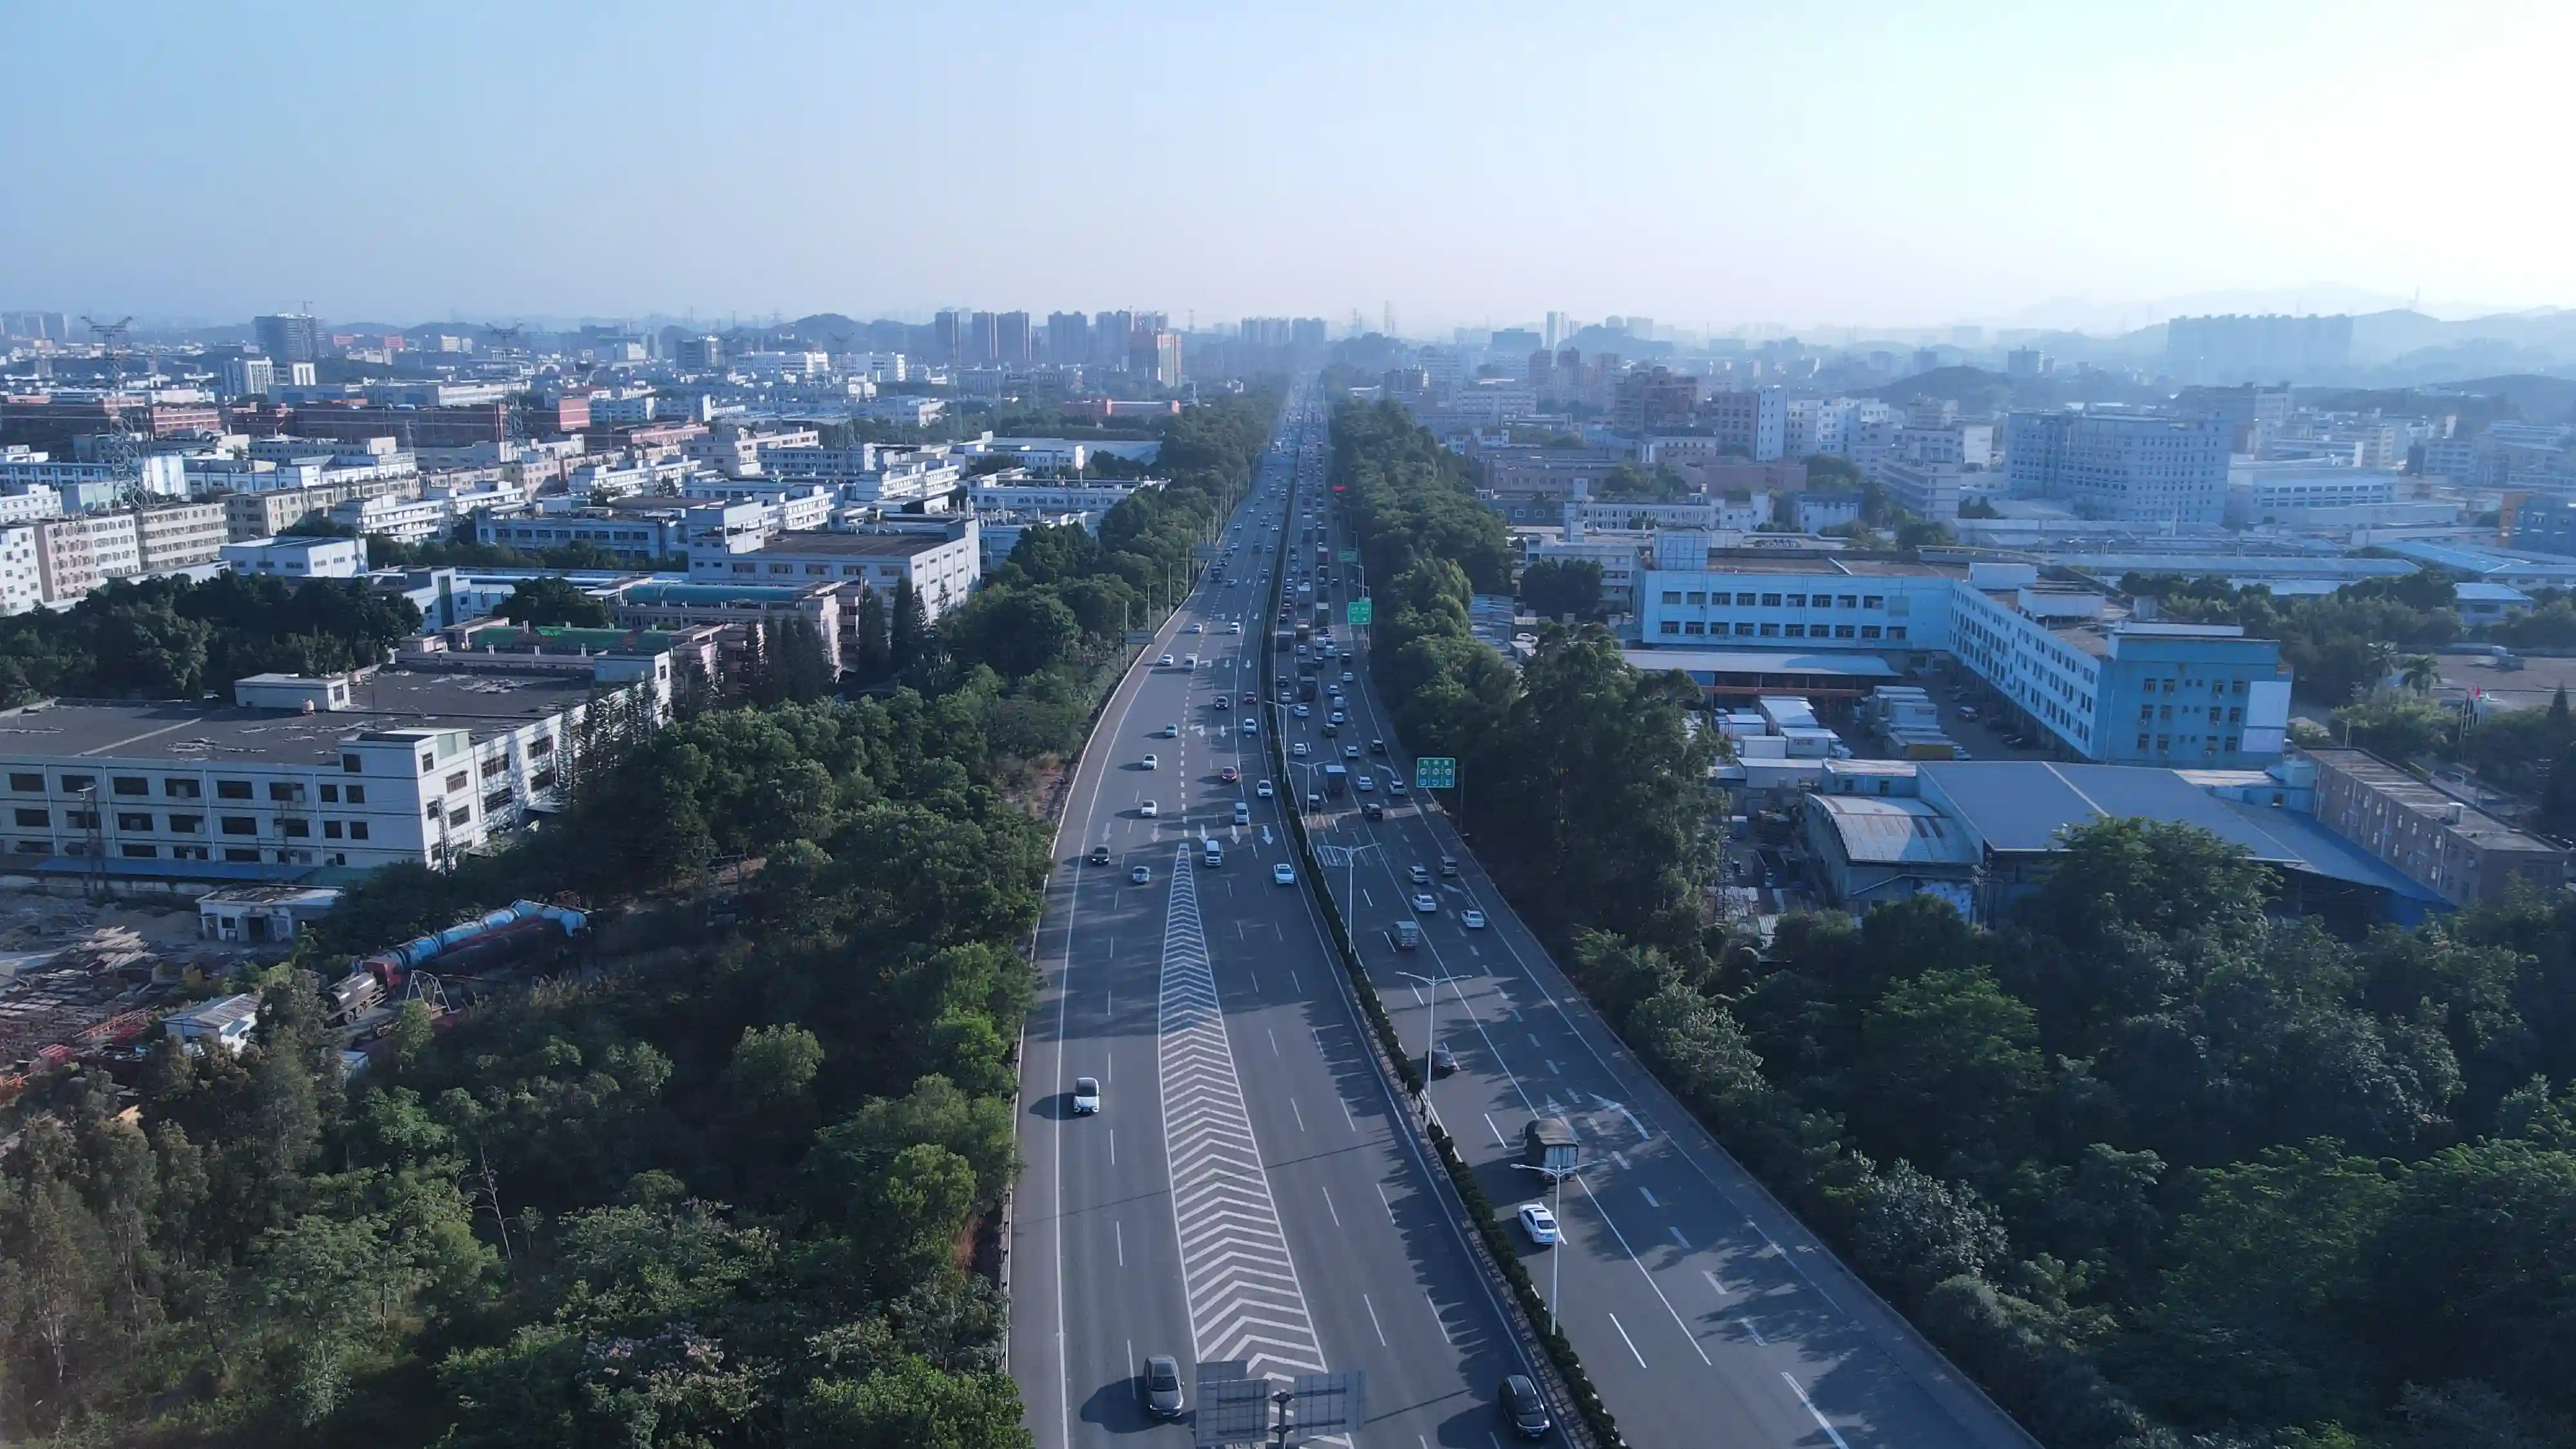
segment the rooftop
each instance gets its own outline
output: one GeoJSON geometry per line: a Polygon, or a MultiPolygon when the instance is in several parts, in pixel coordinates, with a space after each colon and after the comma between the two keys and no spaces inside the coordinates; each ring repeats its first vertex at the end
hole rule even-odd
{"type": "Polygon", "coordinates": [[[1713,550],[1707,572],[1729,573],[1833,574],[1837,575],[1965,578],[1965,570],[1958,566],[1899,559],[1854,557],[1838,553],[1782,553],[1766,551],[1713,550]]]}
{"type": "Polygon", "coordinates": [[[2285,809],[2246,804],[2213,796],[2179,771],[2157,767],[2004,761],[1956,762],[1922,762],[1918,775],[1946,801],[1951,812],[1992,850],[2005,853],[2043,853],[2060,849],[2060,831],[2104,818],[2139,818],[2198,827],[2248,851],[2255,860],[2384,890],[2428,903],[2440,898],[2305,815],[2285,809]]]}
{"type": "Polygon", "coordinates": [[[438,673],[383,669],[352,683],[352,708],[311,714],[189,702],[50,701],[0,712],[0,755],[145,759],[196,764],[251,763],[326,764],[337,762],[339,741],[367,732],[397,730],[464,730],[481,739],[583,703],[591,693],[591,680],[555,673],[438,673]]]}
{"type": "Polygon", "coordinates": [[[1933,805],[1913,798],[1826,794],[1811,797],[1837,831],[1844,854],[1855,863],[1973,865],[1981,858],[1976,840],[1933,805]]]}
{"type": "Polygon", "coordinates": [[[908,557],[934,549],[954,541],[944,533],[868,533],[794,532],[773,538],[755,553],[805,556],[908,557]]]}
{"type": "Polygon", "coordinates": [[[2557,847],[2461,801],[2360,749],[2319,748],[2306,751],[2320,766],[2347,774],[2397,805],[2422,815],[2444,817],[2456,809],[2460,817],[2448,825],[2456,835],[2485,847],[2549,852],[2557,847]]]}

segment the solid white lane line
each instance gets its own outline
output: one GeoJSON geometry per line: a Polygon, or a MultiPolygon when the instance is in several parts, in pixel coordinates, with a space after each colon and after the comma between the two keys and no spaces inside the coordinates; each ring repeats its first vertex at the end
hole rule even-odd
{"type": "Polygon", "coordinates": [[[1454,1346],[1454,1340],[1436,1301],[1425,1289],[1425,1300],[1430,1309],[1446,1343],[1454,1346]]]}
{"type": "Polygon", "coordinates": [[[1123,1223],[1113,1219],[1113,1231],[1116,1239],[1117,1259],[1119,1265],[1123,1270],[1124,1264],[1123,1239],[1123,1223]]]}
{"type": "Polygon", "coordinates": [[[1637,1362],[1641,1369],[1647,1367],[1646,1362],[1615,1313],[1610,1313],[1608,1317],[1637,1362]]]}
{"type": "Polygon", "coordinates": [[[1389,1215],[1391,1224],[1396,1221],[1395,1215],[1391,1200],[1383,1184],[1376,1184],[1376,1190],[1381,1198],[1382,1204],[1389,1215]]]}
{"type": "Polygon", "coordinates": [[[1792,1375],[1783,1370],[1781,1376],[1818,1425],[1827,1435],[1838,1449],[1849,1449],[1848,1444],[1839,1432],[1813,1404],[1792,1375]]]}
{"type": "Polygon", "coordinates": [[[1508,1147],[1508,1142],[1501,1133],[1489,1114],[1480,1114],[1494,1137],[1498,1146],[1508,1147]]]}
{"type": "Polygon", "coordinates": [[[1355,1118],[1351,1111],[1348,1101],[1344,1098],[1337,1097],[1336,1101],[1345,1115],[1346,1123],[1352,1132],[1357,1133],[1358,1129],[1355,1118]]]}
{"type": "Polygon", "coordinates": [[[1371,1320],[1373,1329],[1382,1347],[1388,1347],[1389,1343],[1369,1295],[1363,1292],[1363,1301],[1371,1320]]]}

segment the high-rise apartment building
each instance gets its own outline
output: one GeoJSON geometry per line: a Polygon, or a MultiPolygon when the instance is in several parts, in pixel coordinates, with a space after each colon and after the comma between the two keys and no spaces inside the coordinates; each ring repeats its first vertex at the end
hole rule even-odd
{"type": "MultiPolygon", "coordinates": [[[[1697,400],[1699,377],[1675,373],[1663,366],[1630,371],[1619,379],[1613,405],[1613,426],[1621,431],[1640,435],[1688,426],[1697,400]]],[[[1775,431],[1775,451],[1769,456],[1778,457],[1775,431]]]]}
{"type": "Polygon", "coordinates": [[[1770,461],[1783,457],[1786,445],[1787,405],[1785,394],[1777,387],[1713,393],[1702,404],[1703,414],[1722,445],[1733,445],[1754,461],[1770,461]]]}
{"type": "Polygon", "coordinates": [[[308,314],[272,314],[254,318],[255,333],[261,349],[270,358],[279,362],[315,361],[322,355],[318,319],[308,314]]]}
{"type": "Polygon", "coordinates": [[[1092,331],[1092,362],[1111,367],[1126,367],[1129,363],[1135,314],[1125,311],[1103,311],[1094,315],[1092,331]]]}
{"type": "Polygon", "coordinates": [[[949,309],[936,312],[933,321],[933,354],[935,360],[944,363],[956,363],[962,359],[966,349],[966,315],[958,310],[949,309]]]}
{"type": "Polygon", "coordinates": [[[1046,354],[1049,362],[1062,366],[1076,366],[1091,362],[1091,325],[1086,315],[1077,311],[1050,313],[1046,328],[1046,354]]]}
{"type": "Polygon", "coordinates": [[[1291,341],[1294,348],[1301,352],[1321,352],[1327,344],[1327,323],[1322,317],[1295,319],[1292,325],[1291,341]]]}
{"type": "Polygon", "coordinates": [[[1181,335],[1167,328],[1147,329],[1141,328],[1133,334],[1129,371],[1162,387],[1177,387],[1182,380],[1181,335]]]}
{"type": "Polygon", "coordinates": [[[245,355],[225,360],[221,369],[221,383],[223,392],[227,399],[267,395],[276,383],[276,368],[274,362],[265,356],[245,355]]]}
{"type": "Polygon", "coordinates": [[[1022,310],[998,314],[994,320],[995,349],[994,360],[1007,367],[1026,368],[1035,362],[1035,339],[1030,314],[1022,310]]]}
{"type": "Polygon", "coordinates": [[[2231,424],[2224,418],[2066,412],[2014,412],[2007,423],[2006,466],[2014,493],[2065,499],[2087,517],[2139,523],[2221,523],[2226,507],[2231,424]]]}
{"type": "Polygon", "coordinates": [[[983,366],[999,360],[998,320],[995,313],[978,311],[970,314],[964,348],[958,360],[968,366],[983,366]]]}

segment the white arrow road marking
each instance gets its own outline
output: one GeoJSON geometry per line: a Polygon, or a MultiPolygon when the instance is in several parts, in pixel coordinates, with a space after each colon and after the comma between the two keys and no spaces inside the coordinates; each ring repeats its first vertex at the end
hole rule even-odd
{"type": "Polygon", "coordinates": [[[1164,938],[1158,1022],[1158,1053],[1172,1198],[1195,1355],[1198,1360],[1245,1359],[1253,1374],[1322,1372],[1324,1359],[1248,1118],[1203,935],[1190,852],[1176,853],[1164,938]]]}

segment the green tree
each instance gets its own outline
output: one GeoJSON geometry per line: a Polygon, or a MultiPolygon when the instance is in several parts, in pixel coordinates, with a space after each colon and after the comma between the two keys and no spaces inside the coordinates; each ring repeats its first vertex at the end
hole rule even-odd
{"type": "Polygon", "coordinates": [[[1544,618],[1576,617],[1582,619],[1596,618],[1602,609],[1602,569],[1597,561],[1544,559],[1532,564],[1523,573],[1520,583],[1522,600],[1532,612],[1544,618]]]}
{"type": "Polygon", "coordinates": [[[544,576],[520,582],[498,612],[511,622],[530,627],[567,625],[588,628],[608,628],[614,623],[606,604],[582,588],[559,576],[544,576]]]}

